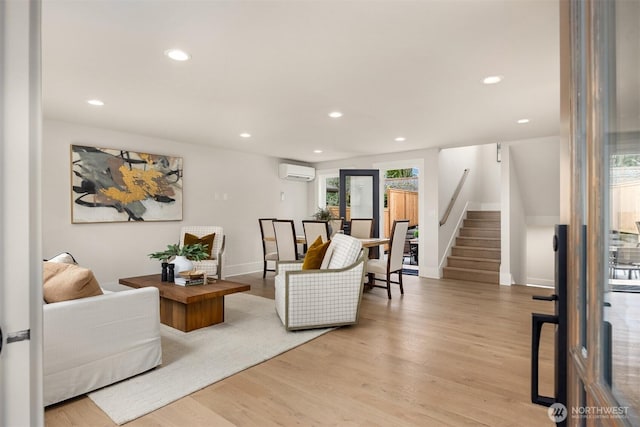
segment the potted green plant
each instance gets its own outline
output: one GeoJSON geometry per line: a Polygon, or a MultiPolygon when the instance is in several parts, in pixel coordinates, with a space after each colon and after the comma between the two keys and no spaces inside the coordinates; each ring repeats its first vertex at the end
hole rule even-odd
{"type": "Polygon", "coordinates": [[[329,220],[336,219],[328,208],[324,208],[318,207],[317,211],[312,215],[316,220],[329,220]]]}
{"type": "Polygon", "coordinates": [[[152,253],[147,256],[153,259],[157,259],[163,262],[166,262],[173,257],[177,257],[179,256],[184,257],[190,260],[199,261],[209,258],[208,245],[197,243],[198,244],[185,245],[181,246],[178,244],[169,244],[166,250],[152,253]]]}
{"type": "Polygon", "coordinates": [[[147,255],[153,259],[159,259],[162,263],[162,281],[171,281],[175,279],[170,277],[172,272],[176,273],[193,269],[193,265],[191,261],[200,261],[209,258],[208,245],[199,243],[189,245],[169,244],[166,250],[152,253],[147,255]],[[169,266],[169,261],[173,256],[173,269],[169,266]],[[166,272],[169,267],[169,273],[166,272]]]}

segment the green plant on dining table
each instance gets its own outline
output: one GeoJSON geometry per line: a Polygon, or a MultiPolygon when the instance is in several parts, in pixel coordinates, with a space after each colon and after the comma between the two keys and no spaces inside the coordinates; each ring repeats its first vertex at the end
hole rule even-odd
{"type": "Polygon", "coordinates": [[[328,208],[324,208],[318,207],[317,211],[313,214],[314,219],[319,220],[329,220],[336,219],[328,208]]]}
{"type": "Polygon", "coordinates": [[[200,261],[209,258],[208,245],[200,243],[195,244],[181,246],[178,244],[169,244],[166,250],[152,253],[147,255],[153,259],[157,259],[163,262],[167,262],[171,257],[178,256],[184,256],[188,259],[194,261],[200,261]]]}

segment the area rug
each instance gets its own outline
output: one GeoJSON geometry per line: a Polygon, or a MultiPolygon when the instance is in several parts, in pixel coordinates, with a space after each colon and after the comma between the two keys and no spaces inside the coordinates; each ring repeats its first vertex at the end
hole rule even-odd
{"type": "Polygon", "coordinates": [[[163,363],[160,367],[134,377],[87,394],[115,423],[120,425],[153,411],[198,390],[311,340],[332,329],[325,329],[291,332],[285,330],[276,313],[273,300],[246,294],[234,294],[225,297],[225,322],[220,324],[186,333],[161,325],[163,363]]]}
{"type": "Polygon", "coordinates": [[[403,268],[402,270],[402,274],[405,275],[409,275],[416,276],[418,275],[418,271],[417,269],[403,268]]]}

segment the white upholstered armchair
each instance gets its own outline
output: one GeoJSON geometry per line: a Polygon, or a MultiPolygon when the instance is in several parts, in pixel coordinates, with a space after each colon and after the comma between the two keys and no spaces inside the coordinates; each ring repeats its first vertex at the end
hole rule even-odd
{"type": "Polygon", "coordinates": [[[368,250],[363,248],[359,240],[346,235],[338,234],[333,238],[323,261],[323,267],[316,270],[302,270],[302,261],[281,261],[277,263],[277,275],[275,279],[275,294],[276,310],[284,326],[289,330],[339,326],[357,323],[368,254],[368,250]]]}
{"type": "Polygon", "coordinates": [[[215,233],[211,254],[211,259],[199,261],[193,261],[194,269],[198,270],[205,271],[208,277],[214,277],[218,279],[224,279],[223,271],[225,243],[225,237],[223,227],[217,226],[185,226],[181,228],[180,243],[181,247],[184,244],[185,234],[188,233],[200,238],[215,233]]]}

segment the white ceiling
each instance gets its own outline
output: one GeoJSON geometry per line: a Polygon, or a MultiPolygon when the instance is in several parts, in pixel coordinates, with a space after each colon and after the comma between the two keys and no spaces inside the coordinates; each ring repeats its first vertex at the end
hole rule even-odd
{"type": "Polygon", "coordinates": [[[430,147],[460,146],[556,135],[559,131],[559,30],[557,0],[387,1],[296,0],[278,1],[95,0],[91,1],[43,0],[43,100],[45,117],[170,139],[313,162],[430,147]],[[190,52],[192,60],[182,63],[170,61],[162,52],[177,47],[190,52]],[[504,75],[504,82],[490,86],[480,83],[486,75],[504,75]],[[105,101],[105,107],[91,107],[85,102],[95,97],[105,101]],[[326,115],[335,109],[344,112],[342,119],[331,119],[326,115]],[[241,131],[253,134],[249,140],[238,137],[241,131]],[[517,119],[530,118],[529,124],[519,125],[517,119]],[[394,142],[396,136],[406,136],[406,142],[394,142]]]}

